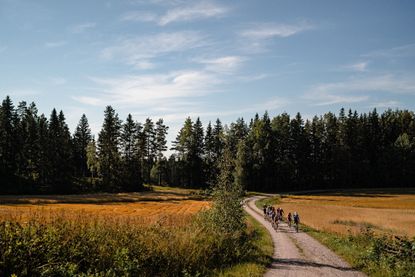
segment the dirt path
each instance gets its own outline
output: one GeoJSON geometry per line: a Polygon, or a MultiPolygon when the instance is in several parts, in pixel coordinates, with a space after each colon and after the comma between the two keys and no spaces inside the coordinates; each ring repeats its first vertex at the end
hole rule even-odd
{"type": "Polygon", "coordinates": [[[333,252],[305,233],[301,232],[297,233],[285,223],[280,224],[277,232],[272,228],[271,224],[263,219],[263,212],[255,206],[255,201],[262,197],[253,197],[246,200],[244,207],[246,211],[258,221],[265,226],[272,236],[274,247],[273,261],[265,276],[305,276],[309,277],[314,276],[365,276],[364,274],[351,268],[348,264],[333,252]]]}

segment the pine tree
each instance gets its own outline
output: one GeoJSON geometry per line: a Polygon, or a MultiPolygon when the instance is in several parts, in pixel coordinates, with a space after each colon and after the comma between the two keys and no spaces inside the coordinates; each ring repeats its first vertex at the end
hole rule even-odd
{"type": "Polygon", "coordinates": [[[191,150],[190,148],[189,159],[192,175],[192,186],[198,187],[202,187],[204,183],[203,168],[204,143],[204,132],[202,124],[199,117],[198,117],[192,127],[191,150]]]}
{"type": "MultiPolygon", "coordinates": [[[[163,153],[167,150],[167,142],[166,138],[168,130],[168,126],[164,125],[163,119],[159,119],[156,123],[155,134],[155,138],[156,160],[156,164],[153,166],[155,174],[157,174],[157,180],[156,182],[160,185],[161,185],[163,177],[165,177],[166,173],[166,161],[163,157],[163,153]]],[[[155,179],[153,175],[153,180],[155,179]]]]}
{"type": "Polygon", "coordinates": [[[2,178],[2,183],[6,185],[12,185],[16,178],[17,161],[16,156],[18,152],[18,147],[16,139],[16,131],[18,118],[12,101],[9,96],[5,96],[7,97],[3,100],[0,112],[0,170],[2,178]]]}
{"type": "Polygon", "coordinates": [[[21,146],[21,153],[19,165],[20,168],[19,171],[22,177],[28,181],[29,183],[34,184],[39,181],[39,165],[40,145],[38,129],[38,124],[39,119],[37,113],[38,112],[35,104],[31,103],[20,115],[20,128],[19,126],[20,133],[19,137],[20,137],[19,143],[21,146]]]}
{"type": "Polygon", "coordinates": [[[249,177],[248,176],[249,172],[249,168],[248,167],[250,159],[248,149],[244,140],[239,140],[238,144],[237,145],[237,150],[235,162],[235,175],[234,177],[236,185],[241,187],[243,189],[247,189],[249,177]]]}
{"type": "Polygon", "coordinates": [[[163,152],[167,150],[167,142],[166,138],[168,131],[169,127],[165,125],[163,119],[160,118],[156,123],[155,134],[155,147],[157,160],[161,160],[163,156],[163,152]]]}
{"type": "Polygon", "coordinates": [[[156,157],[156,144],[154,124],[150,118],[147,118],[144,124],[140,139],[142,144],[140,148],[142,149],[142,175],[145,182],[150,182],[151,180],[150,174],[156,157]]]}
{"type": "Polygon", "coordinates": [[[74,160],[76,171],[78,176],[86,177],[88,171],[87,162],[87,156],[86,149],[92,138],[91,134],[91,130],[89,126],[88,120],[85,114],[83,114],[77,126],[73,137],[74,151],[74,160]]]}
{"type": "Polygon", "coordinates": [[[185,121],[183,126],[180,130],[177,136],[175,141],[173,141],[173,146],[172,150],[175,150],[177,153],[178,162],[179,166],[179,176],[180,182],[185,186],[191,186],[193,183],[193,178],[191,164],[191,152],[193,144],[193,122],[189,116],[185,121]]]}
{"type": "Polygon", "coordinates": [[[121,188],[120,179],[121,159],[119,150],[121,131],[121,122],[114,110],[111,106],[107,106],[104,113],[104,122],[98,138],[99,161],[100,167],[100,172],[104,189],[111,191],[119,191],[121,188]]]}
{"type": "Polygon", "coordinates": [[[204,140],[205,147],[204,170],[204,174],[207,186],[212,186],[214,185],[216,169],[215,150],[215,141],[211,124],[211,122],[209,122],[206,128],[206,132],[204,140]]]}
{"type": "Polygon", "coordinates": [[[137,124],[133,120],[131,114],[129,114],[123,126],[122,131],[121,137],[122,153],[122,178],[121,182],[123,191],[136,191],[141,190],[143,186],[142,182],[141,173],[140,157],[138,153],[137,142],[138,138],[138,134],[137,124]]]}

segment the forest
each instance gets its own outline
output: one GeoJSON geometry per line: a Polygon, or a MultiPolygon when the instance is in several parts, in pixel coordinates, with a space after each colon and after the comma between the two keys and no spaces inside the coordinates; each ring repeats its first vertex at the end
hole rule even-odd
{"type": "Polygon", "coordinates": [[[1,177],[0,194],[27,194],[42,193],[49,194],[95,192],[127,192],[144,190],[144,184],[157,184],[183,187],[208,189],[216,182],[220,172],[219,163],[221,155],[228,150],[232,157],[234,178],[245,190],[271,192],[325,189],[377,187],[398,187],[413,186],[415,178],[415,115],[413,111],[403,110],[386,110],[380,114],[374,109],[366,113],[341,109],[337,115],[331,112],[305,120],[299,112],[293,117],[285,112],[272,117],[266,112],[247,121],[241,118],[229,124],[223,124],[219,118],[214,122],[210,122],[204,127],[200,119],[187,118],[172,144],[172,154],[166,158],[168,128],[162,119],[147,118],[144,123],[136,122],[130,114],[123,122],[111,105],[105,108],[102,128],[95,138],[92,134],[85,113],[81,117],[72,135],[66,122],[64,112],[53,109],[49,117],[39,113],[35,103],[20,102],[15,106],[11,98],[7,95],[0,108],[0,171],[1,177]]]}

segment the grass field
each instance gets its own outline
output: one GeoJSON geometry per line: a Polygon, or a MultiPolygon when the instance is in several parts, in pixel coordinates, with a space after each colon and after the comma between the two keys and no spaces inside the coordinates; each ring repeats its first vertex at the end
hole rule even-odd
{"type": "Polygon", "coordinates": [[[199,198],[195,196],[193,190],[177,189],[171,189],[160,187],[156,187],[153,191],[134,193],[106,194],[72,195],[36,196],[0,196],[0,220],[10,220],[24,222],[30,219],[39,218],[43,220],[52,219],[57,217],[80,221],[92,219],[104,219],[109,218],[126,219],[138,224],[150,224],[159,222],[165,225],[182,225],[189,221],[191,216],[203,209],[208,208],[210,202],[203,200],[191,200],[199,198]]]}
{"type": "Polygon", "coordinates": [[[375,233],[382,234],[386,234],[405,235],[411,237],[415,236],[415,191],[407,189],[403,190],[398,190],[374,190],[350,191],[334,193],[323,193],[311,195],[288,195],[282,196],[281,201],[279,205],[284,209],[286,213],[297,211],[300,215],[303,223],[315,229],[319,230],[344,234],[350,233],[356,233],[369,226],[375,233]]]}
{"type": "Polygon", "coordinates": [[[209,220],[206,213],[198,214],[198,212],[209,209],[212,203],[210,198],[203,198],[198,191],[163,187],[154,187],[151,191],[136,193],[73,195],[0,196],[0,276],[8,276],[15,273],[19,276],[70,276],[87,272],[101,276],[204,276],[262,276],[272,253],[272,243],[267,232],[254,220],[248,216],[246,232],[229,234],[215,229],[209,220]]]}

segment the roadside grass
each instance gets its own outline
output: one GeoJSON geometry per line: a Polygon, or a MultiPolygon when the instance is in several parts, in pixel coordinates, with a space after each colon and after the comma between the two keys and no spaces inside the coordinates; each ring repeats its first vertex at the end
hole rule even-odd
{"type": "Polygon", "coordinates": [[[83,214],[78,214],[78,218],[72,222],[65,214],[57,214],[52,218],[44,218],[45,214],[39,214],[39,218],[32,218],[26,222],[4,221],[0,223],[0,276],[10,276],[14,273],[18,276],[262,276],[269,258],[263,249],[268,239],[253,219],[248,219],[248,232],[224,232],[205,220],[207,213],[196,214],[187,224],[172,225],[168,226],[162,223],[142,225],[130,218],[106,217],[108,218],[93,217],[83,214]]]}
{"type": "MultiPolygon", "coordinates": [[[[415,237],[409,239],[407,235],[413,236],[415,232],[413,222],[415,211],[415,197],[413,190],[389,189],[376,189],[372,190],[365,190],[310,193],[302,195],[283,195],[278,204],[287,211],[299,211],[302,222],[300,229],[313,237],[342,257],[354,268],[374,277],[390,277],[415,276],[415,237]]],[[[270,198],[257,201],[258,208],[264,204],[275,203],[275,199],[270,198]]]]}
{"type": "Polygon", "coordinates": [[[188,195],[192,196],[197,191],[155,186],[152,190],[141,193],[119,194],[94,194],[84,195],[77,199],[75,195],[53,196],[28,196],[16,204],[17,197],[10,197],[1,199],[8,204],[0,205],[0,277],[15,274],[19,276],[129,276],[217,276],[262,276],[271,261],[273,250],[271,238],[267,231],[253,218],[246,214],[247,230],[245,234],[223,234],[212,229],[198,213],[210,207],[210,202],[189,200],[188,195]],[[163,200],[147,201],[148,197],[163,200]]]}
{"type": "Polygon", "coordinates": [[[386,189],[382,191],[378,190],[369,191],[367,190],[362,190],[344,192],[317,193],[305,195],[282,195],[281,201],[278,205],[286,211],[296,211],[301,215],[301,222],[315,229],[346,235],[350,232],[358,234],[362,228],[370,227],[377,235],[395,235],[412,237],[415,236],[415,230],[414,226],[415,218],[415,195],[410,191],[401,190],[400,193],[396,190],[386,189]]]}
{"type": "Polygon", "coordinates": [[[259,199],[259,200],[255,202],[255,205],[261,210],[262,210],[264,205],[266,205],[268,206],[280,204],[281,200],[281,196],[279,195],[271,197],[259,199]]]}
{"type": "Polygon", "coordinates": [[[254,247],[253,246],[254,251],[251,254],[251,262],[244,262],[218,272],[214,272],[213,276],[224,277],[258,277],[263,276],[266,270],[266,267],[272,262],[273,246],[271,237],[267,230],[258,222],[254,218],[247,214],[246,213],[246,218],[248,229],[248,233],[251,234],[254,247]]]}
{"type": "Polygon", "coordinates": [[[411,240],[405,237],[385,236],[378,236],[373,233],[370,228],[362,229],[359,234],[354,234],[344,235],[317,230],[301,224],[301,229],[331,249],[337,254],[342,257],[354,268],[362,271],[369,276],[378,277],[406,277],[415,276],[415,238],[411,240]]]}

